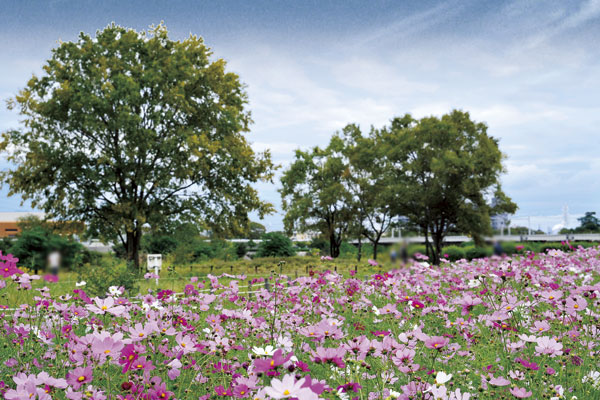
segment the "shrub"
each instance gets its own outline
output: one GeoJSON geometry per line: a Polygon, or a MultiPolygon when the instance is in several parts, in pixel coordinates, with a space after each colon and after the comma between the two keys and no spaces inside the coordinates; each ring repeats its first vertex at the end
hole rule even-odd
{"type": "Polygon", "coordinates": [[[262,236],[262,241],[259,246],[257,253],[257,257],[289,257],[294,255],[295,253],[292,242],[289,238],[282,234],[277,232],[270,232],[262,236]]]}
{"type": "Polygon", "coordinates": [[[55,234],[41,226],[37,226],[22,232],[13,242],[8,252],[12,253],[15,257],[19,258],[19,264],[24,267],[32,269],[36,271],[45,269],[47,261],[46,258],[51,251],[58,251],[61,255],[61,267],[69,269],[75,265],[80,264],[83,257],[84,248],[80,243],[62,236],[55,234]]]}
{"type": "MultiPolygon", "coordinates": [[[[340,257],[343,258],[356,258],[358,249],[353,245],[345,241],[341,243],[340,250],[340,257]]],[[[363,249],[364,251],[364,247],[363,245],[363,249]]]]}
{"type": "Polygon", "coordinates": [[[491,249],[482,247],[470,246],[465,248],[465,252],[466,258],[470,260],[478,258],[483,258],[488,257],[492,255],[492,253],[491,249]]]}
{"type": "Polygon", "coordinates": [[[147,234],[142,237],[142,248],[146,253],[151,254],[162,254],[164,255],[172,253],[177,248],[178,244],[177,240],[171,235],[167,235],[147,234]]]}
{"type": "Polygon", "coordinates": [[[456,246],[452,245],[454,246],[449,246],[442,249],[442,253],[448,255],[447,257],[450,261],[454,261],[466,258],[466,255],[465,251],[462,247],[456,246]]]}
{"type": "Polygon", "coordinates": [[[235,248],[236,254],[238,258],[243,258],[246,254],[248,251],[248,246],[243,242],[238,242],[237,244],[236,242],[235,248]]]}
{"type": "Polygon", "coordinates": [[[510,256],[517,253],[516,246],[517,245],[513,242],[502,242],[501,245],[502,248],[504,253],[509,256],[510,256]]]}
{"type": "Polygon", "coordinates": [[[90,264],[86,264],[78,269],[78,280],[86,282],[85,290],[88,295],[93,296],[102,296],[106,294],[110,286],[124,287],[126,291],[133,293],[137,293],[138,289],[137,281],[140,277],[134,268],[129,266],[125,263],[110,257],[101,257],[98,264],[94,265],[90,264]]]}
{"type": "Polygon", "coordinates": [[[417,252],[418,253],[425,255],[427,253],[425,245],[410,245],[407,250],[408,254],[409,257],[414,258],[414,256],[417,252]]]}

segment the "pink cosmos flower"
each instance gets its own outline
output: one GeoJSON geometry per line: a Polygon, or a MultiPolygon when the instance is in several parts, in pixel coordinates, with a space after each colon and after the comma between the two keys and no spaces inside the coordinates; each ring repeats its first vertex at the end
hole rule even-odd
{"type": "Polygon", "coordinates": [[[283,353],[281,349],[279,349],[274,353],[272,358],[262,359],[258,359],[254,360],[254,367],[257,372],[266,372],[274,370],[288,361],[293,355],[293,353],[289,353],[287,356],[283,356],[283,353]]]}
{"type": "Polygon", "coordinates": [[[587,302],[583,297],[579,296],[573,296],[575,297],[570,297],[566,299],[566,308],[567,312],[571,315],[575,315],[575,313],[584,310],[587,306],[587,302]]]}
{"type": "Polygon", "coordinates": [[[499,387],[510,385],[510,381],[507,379],[503,377],[492,377],[488,383],[491,385],[496,386],[501,386],[499,387]]]}
{"type": "Polygon", "coordinates": [[[532,392],[530,391],[528,391],[524,388],[515,387],[510,389],[510,393],[514,395],[515,397],[520,398],[527,398],[532,396],[532,392]]]}
{"type": "Polygon", "coordinates": [[[534,348],[539,355],[543,354],[547,354],[551,357],[553,357],[564,354],[562,350],[563,346],[562,344],[557,342],[554,338],[546,337],[542,337],[537,339],[537,346],[534,348]]]}
{"type": "Polygon", "coordinates": [[[118,316],[122,315],[126,310],[124,306],[118,305],[115,306],[115,302],[114,298],[110,297],[103,299],[97,297],[92,300],[95,302],[95,305],[87,305],[86,308],[93,313],[102,315],[108,313],[118,316]]]}
{"type": "Polygon", "coordinates": [[[343,359],[347,351],[343,348],[324,348],[320,346],[315,350],[317,351],[312,351],[313,361],[317,363],[326,363],[330,362],[336,364],[340,368],[345,368],[345,363],[343,359]]]}
{"type": "Polygon", "coordinates": [[[433,349],[440,350],[444,347],[449,344],[449,339],[444,337],[438,336],[434,336],[427,339],[426,339],[424,343],[427,348],[433,349]]]}
{"type": "Polygon", "coordinates": [[[86,367],[78,367],[71,371],[67,373],[66,381],[70,385],[76,390],[77,390],[82,386],[87,383],[91,382],[93,378],[92,371],[92,366],[86,367]]]}
{"type": "Polygon", "coordinates": [[[548,322],[546,321],[535,321],[533,327],[529,329],[531,333],[538,333],[545,332],[549,330],[550,330],[550,326],[548,322]]]}
{"type": "Polygon", "coordinates": [[[295,398],[299,400],[317,400],[319,396],[309,388],[303,387],[305,380],[304,378],[296,381],[293,374],[286,374],[281,381],[275,378],[271,380],[270,386],[264,388],[267,395],[274,399],[295,398]]]}
{"type": "Polygon", "coordinates": [[[59,278],[57,275],[47,274],[43,276],[43,279],[48,282],[54,283],[58,282],[59,278]]]}

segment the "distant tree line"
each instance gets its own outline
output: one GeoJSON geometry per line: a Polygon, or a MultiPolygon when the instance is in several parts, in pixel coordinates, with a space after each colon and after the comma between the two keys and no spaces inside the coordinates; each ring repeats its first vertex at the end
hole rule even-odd
{"type": "Polygon", "coordinates": [[[408,114],[392,120],[390,125],[379,129],[372,128],[364,135],[359,126],[351,124],[334,134],[326,148],[314,147],[306,151],[297,150],[294,161],[282,176],[280,192],[285,213],[284,224],[288,233],[295,231],[319,231],[329,242],[329,251],[332,257],[338,257],[343,238],[367,239],[373,245],[375,258],[381,238],[394,222],[417,228],[426,239],[426,251],[434,263],[439,262],[445,236],[452,232],[469,233],[477,243],[491,231],[490,216],[502,213],[514,213],[517,207],[501,189],[499,178],[504,169],[502,163],[503,157],[496,139],[488,135],[486,124],[472,121],[467,112],[454,110],[441,117],[428,117],[417,120],[408,114]]]}
{"type": "Polygon", "coordinates": [[[571,229],[567,228],[563,228],[560,232],[561,234],[578,233],[600,233],[600,220],[596,216],[596,212],[586,212],[583,217],[577,219],[580,224],[578,227],[571,229]]]}

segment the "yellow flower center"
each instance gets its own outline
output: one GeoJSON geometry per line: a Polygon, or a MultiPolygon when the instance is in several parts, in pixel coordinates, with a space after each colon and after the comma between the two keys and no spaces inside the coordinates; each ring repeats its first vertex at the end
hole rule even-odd
{"type": "Polygon", "coordinates": [[[270,366],[274,366],[274,360],[271,360],[270,365],[270,366]]]}
{"type": "Polygon", "coordinates": [[[573,307],[577,309],[578,307],[579,309],[579,305],[577,304],[576,303],[573,307]]]}
{"type": "Polygon", "coordinates": [[[289,390],[286,389],[283,393],[283,394],[287,396],[288,395],[290,394],[289,390]]]}
{"type": "Polygon", "coordinates": [[[139,337],[144,337],[144,333],[139,333],[139,337]]]}
{"type": "Polygon", "coordinates": [[[107,306],[103,306],[100,308],[104,311],[108,309],[108,307],[107,306]]]}
{"type": "Polygon", "coordinates": [[[81,376],[77,378],[78,382],[83,382],[85,380],[85,376],[81,376]]]}
{"type": "Polygon", "coordinates": [[[105,354],[109,354],[111,351],[108,349],[104,351],[105,354]]]}

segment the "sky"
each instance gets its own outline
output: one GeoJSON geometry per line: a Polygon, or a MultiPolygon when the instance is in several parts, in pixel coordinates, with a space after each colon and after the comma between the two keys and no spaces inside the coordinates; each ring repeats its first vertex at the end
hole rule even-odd
{"type": "MultiPolygon", "coordinates": [[[[246,86],[254,123],[247,137],[256,150],[270,149],[275,162],[281,165],[278,175],[294,160],[294,150],[325,145],[333,133],[349,123],[358,123],[365,130],[386,125],[395,116],[411,113],[415,117],[444,114],[455,108],[469,112],[474,120],[487,123],[488,133],[498,139],[507,172],[501,178],[504,191],[520,206],[512,225],[525,225],[530,216],[533,228],[547,229],[562,221],[563,207],[568,204],[570,227],[585,211],[600,211],[600,101],[600,48],[593,40],[600,36],[600,0],[566,1],[485,1],[477,0],[443,1],[329,1],[325,0],[303,1],[171,1],[4,0],[0,1],[0,131],[20,126],[20,115],[6,109],[5,100],[16,94],[33,74],[38,74],[59,40],[73,41],[81,31],[92,35],[112,22],[141,31],[164,20],[172,39],[184,39],[190,34],[201,35],[216,57],[226,59],[229,71],[237,73],[246,86]]],[[[7,187],[0,189],[0,211],[21,211],[31,209],[17,197],[7,197],[7,187]]],[[[281,209],[277,177],[274,183],[257,184],[261,197],[281,209]]],[[[262,221],[270,231],[282,229],[282,214],[273,214],[262,221]]],[[[0,170],[9,166],[0,158],[0,170]]]]}

